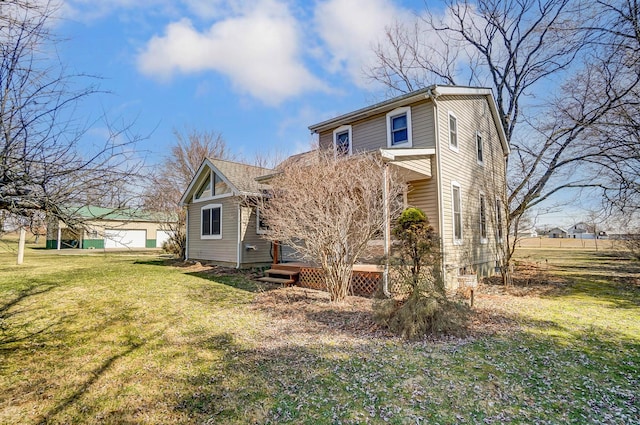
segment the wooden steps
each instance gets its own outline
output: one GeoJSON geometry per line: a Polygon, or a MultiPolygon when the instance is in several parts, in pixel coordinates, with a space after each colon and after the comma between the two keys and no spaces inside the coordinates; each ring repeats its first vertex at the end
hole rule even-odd
{"type": "Polygon", "coordinates": [[[294,285],[298,281],[299,273],[299,269],[289,268],[272,268],[265,271],[265,276],[258,279],[259,281],[273,283],[281,284],[285,286],[294,285]]]}

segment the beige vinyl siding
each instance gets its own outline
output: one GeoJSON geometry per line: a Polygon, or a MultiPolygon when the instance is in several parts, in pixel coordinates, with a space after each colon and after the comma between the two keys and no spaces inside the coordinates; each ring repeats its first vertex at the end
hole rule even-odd
{"type": "Polygon", "coordinates": [[[257,232],[257,222],[256,209],[252,207],[242,207],[242,226],[241,235],[242,245],[241,260],[242,264],[251,264],[268,263],[272,262],[272,258],[270,254],[270,242],[262,238],[257,232]],[[254,246],[256,250],[247,250],[247,245],[254,246]]]}
{"type": "Polygon", "coordinates": [[[413,148],[435,148],[434,125],[433,107],[430,101],[425,101],[418,104],[412,105],[412,130],[413,148]]]}
{"type": "Polygon", "coordinates": [[[353,153],[370,151],[379,149],[380,148],[386,148],[386,139],[387,135],[386,124],[386,115],[379,115],[371,119],[353,124],[353,153]]]}
{"type": "Polygon", "coordinates": [[[320,133],[319,138],[319,147],[322,149],[332,150],[334,148],[333,141],[333,132],[331,131],[327,131],[329,132],[320,133]]]}
{"type": "Polygon", "coordinates": [[[188,232],[189,244],[188,253],[189,259],[205,260],[236,265],[238,228],[237,227],[237,217],[238,213],[237,200],[235,197],[225,197],[225,198],[205,200],[206,201],[189,204],[188,209],[188,232]],[[221,225],[222,239],[201,239],[201,207],[211,204],[222,204],[221,221],[221,225]]]}
{"type": "Polygon", "coordinates": [[[444,231],[442,235],[446,254],[445,265],[452,275],[457,274],[459,268],[466,268],[466,272],[478,272],[481,276],[491,271],[500,257],[496,236],[495,217],[495,199],[499,197],[503,198],[505,181],[503,152],[491,113],[485,98],[480,96],[441,97],[438,101],[438,111],[441,164],[442,168],[443,212],[444,231]],[[463,234],[463,241],[460,246],[453,243],[452,185],[454,181],[460,185],[463,234]],[[487,210],[488,238],[487,243],[482,244],[480,234],[480,193],[484,193],[487,210]],[[449,148],[449,110],[457,117],[458,152],[449,148]],[[484,165],[477,164],[476,137],[477,130],[482,134],[484,150],[484,165]]]}
{"type": "MultiPolygon", "coordinates": [[[[387,121],[386,112],[353,123],[349,123],[352,127],[352,151],[353,153],[377,150],[381,148],[387,148],[387,121]]],[[[431,148],[435,147],[435,140],[433,131],[434,125],[433,109],[430,102],[426,100],[411,106],[411,123],[413,148],[431,148]]],[[[321,148],[333,149],[333,129],[319,134],[319,144],[321,148]]]]}
{"type": "Polygon", "coordinates": [[[420,208],[428,217],[430,225],[434,228],[436,232],[439,232],[438,225],[438,208],[437,185],[436,179],[432,178],[432,179],[409,182],[409,186],[407,196],[407,200],[408,206],[420,208]]]}

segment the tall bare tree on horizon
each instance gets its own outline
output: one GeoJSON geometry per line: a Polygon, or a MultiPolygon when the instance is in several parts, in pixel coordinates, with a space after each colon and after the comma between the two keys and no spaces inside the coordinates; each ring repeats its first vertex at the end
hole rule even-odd
{"type": "MultiPolygon", "coordinates": [[[[502,123],[512,152],[508,169],[508,221],[513,232],[524,213],[563,191],[593,189],[613,196],[621,185],[629,184],[629,174],[617,172],[611,154],[621,146],[610,139],[607,144],[602,137],[594,138],[593,130],[630,105],[639,87],[637,40],[638,0],[619,0],[613,3],[600,1],[593,4],[579,0],[446,0],[444,14],[440,15],[428,10],[412,24],[397,23],[387,29],[384,40],[374,49],[378,61],[368,72],[369,77],[387,87],[391,93],[406,92],[434,83],[490,86],[494,90],[502,123]],[[599,178],[600,174],[619,178],[599,178]]],[[[506,250],[508,267],[511,250],[506,250]]]]}
{"type": "Polygon", "coordinates": [[[80,115],[82,101],[89,97],[101,93],[96,78],[88,75],[68,73],[56,52],[57,39],[52,29],[57,18],[59,4],[49,1],[7,0],[0,3],[0,209],[26,224],[36,211],[74,226],[82,226],[82,219],[74,214],[77,208],[86,204],[93,194],[100,193],[105,203],[111,203],[107,196],[115,186],[123,189],[117,195],[119,205],[104,205],[120,207],[135,199],[135,193],[127,192],[139,176],[141,161],[136,157],[135,146],[140,137],[132,132],[132,123],[116,125],[104,116],[96,119],[80,115]],[[98,123],[107,132],[103,140],[88,143],[87,130],[98,123]]]}

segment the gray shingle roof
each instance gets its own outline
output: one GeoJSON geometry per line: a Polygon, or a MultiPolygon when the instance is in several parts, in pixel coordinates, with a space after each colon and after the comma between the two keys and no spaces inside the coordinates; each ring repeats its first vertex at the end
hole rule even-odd
{"type": "Polygon", "coordinates": [[[237,190],[243,194],[256,194],[261,193],[261,189],[267,188],[267,186],[256,181],[255,178],[261,176],[274,173],[274,170],[236,162],[224,160],[209,158],[209,160],[220,172],[237,190]]]}

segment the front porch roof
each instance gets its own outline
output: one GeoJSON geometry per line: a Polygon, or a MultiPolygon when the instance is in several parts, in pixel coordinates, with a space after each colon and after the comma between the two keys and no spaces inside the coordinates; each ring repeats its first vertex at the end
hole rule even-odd
{"type": "Polygon", "coordinates": [[[416,149],[380,149],[381,155],[384,161],[397,167],[400,175],[405,181],[423,180],[432,177],[430,157],[435,155],[435,149],[426,149],[428,148],[416,149]]]}

